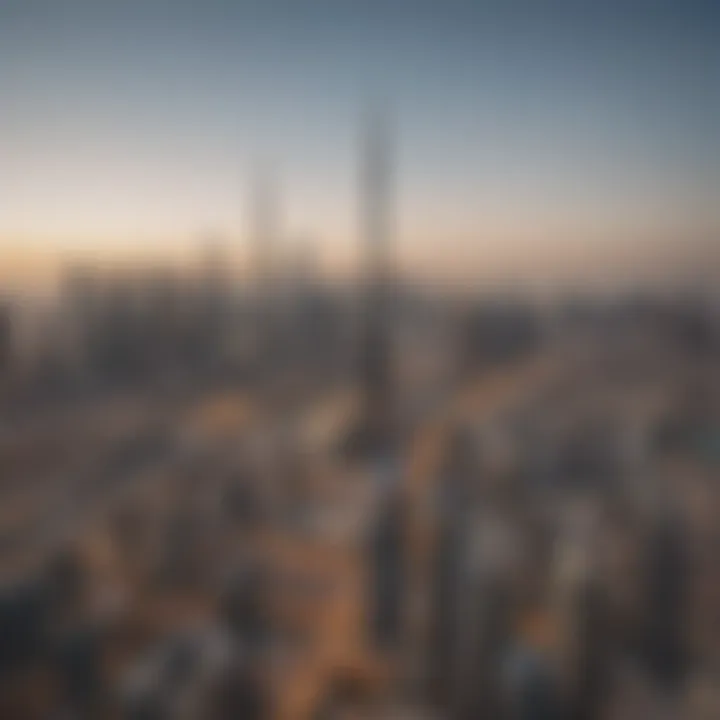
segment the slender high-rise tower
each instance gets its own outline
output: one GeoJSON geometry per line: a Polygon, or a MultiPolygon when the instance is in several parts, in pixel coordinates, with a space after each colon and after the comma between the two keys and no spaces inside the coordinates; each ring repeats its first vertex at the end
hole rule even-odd
{"type": "Polygon", "coordinates": [[[254,282],[255,335],[257,370],[261,375],[265,375],[272,358],[274,325],[273,320],[273,283],[275,246],[277,237],[277,214],[275,193],[268,172],[256,172],[251,189],[250,222],[251,266],[254,282]]]}
{"type": "Polygon", "coordinates": [[[362,151],[361,186],[362,205],[361,212],[364,264],[364,322],[361,354],[362,430],[365,448],[373,454],[389,452],[394,430],[394,391],[391,368],[390,327],[391,297],[391,260],[390,256],[391,214],[391,139],[385,118],[377,112],[367,120],[362,151]]]}
{"type": "Polygon", "coordinates": [[[0,300],[0,383],[1,385],[10,368],[12,358],[13,342],[11,309],[0,300]]]}
{"type": "Polygon", "coordinates": [[[275,192],[270,177],[267,172],[257,171],[251,189],[251,204],[250,208],[251,222],[250,228],[251,236],[252,270],[255,277],[256,289],[259,300],[266,300],[269,289],[277,231],[277,213],[275,192]]]}
{"type": "Polygon", "coordinates": [[[380,650],[399,649],[404,636],[406,555],[405,538],[405,506],[403,493],[401,464],[398,458],[395,392],[391,358],[391,296],[390,223],[391,219],[390,186],[390,138],[383,116],[376,114],[370,118],[365,130],[361,161],[361,212],[364,265],[364,281],[363,330],[361,351],[360,384],[362,402],[356,449],[364,461],[369,461],[377,492],[376,514],[368,534],[369,595],[368,600],[370,635],[380,650]]]}

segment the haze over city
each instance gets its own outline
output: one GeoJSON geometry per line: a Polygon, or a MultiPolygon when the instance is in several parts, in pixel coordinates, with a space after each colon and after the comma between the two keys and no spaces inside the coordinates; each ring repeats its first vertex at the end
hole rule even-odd
{"type": "Polygon", "coordinates": [[[720,6],[698,0],[515,1],[205,0],[0,0],[0,719],[9,720],[715,720],[720,718],[720,143],[720,6]]]}

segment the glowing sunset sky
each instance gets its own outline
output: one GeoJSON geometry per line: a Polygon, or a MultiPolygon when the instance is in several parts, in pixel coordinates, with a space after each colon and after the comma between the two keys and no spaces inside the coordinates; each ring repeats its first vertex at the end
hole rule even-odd
{"type": "Polygon", "coordinates": [[[368,100],[384,98],[396,123],[399,251],[410,265],[512,266],[515,258],[532,254],[548,266],[630,242],[698,236],[705,242],[720,228],[720,6],[715,2],[655,0],[548,2],[293,0],[117,1],[0,0],[0,253],[6,270],[78,248],[99,256],[140,247],[170,253],[206,229],[235,240],[245,232],[248,188],[253,166],[259,159],[274,168],[287,234],[311,235],[326,257],[348,257],[356,237],[357,143],[362,112],[368,100]]]}

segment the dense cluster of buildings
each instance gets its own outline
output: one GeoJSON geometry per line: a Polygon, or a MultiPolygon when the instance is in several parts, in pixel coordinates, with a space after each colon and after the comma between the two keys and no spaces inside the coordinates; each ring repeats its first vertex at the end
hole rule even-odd
{"type": "Polygon", "coordinates": [[[70,276],[30,371],[24,371],[13,349],[12,314],[0,310],[0,370],[3,403],[0,442],[0,718],[58,718],[194,719],[415,718],[538,720],[672,717],[702,720],[720,716],[720,571],[719,564],[720,386],[717,381],[719,325],[709,302],[621,303],[540,311],[519,301],[421,300],[400,292],[392,278],[387,137],[373,126],[364,156],[366,264],[360,302],[311,280],[253,293],[236,294],[218,262],[193,279],[155,272],[119,277],[78,271],[70,276]]]}

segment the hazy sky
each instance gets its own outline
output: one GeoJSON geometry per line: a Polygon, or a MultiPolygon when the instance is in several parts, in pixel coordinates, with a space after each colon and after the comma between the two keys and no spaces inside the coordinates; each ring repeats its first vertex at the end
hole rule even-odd
{"type": "Polygon", "coordinates": [[[397,199],[400,252],[428,265],[454,254],[458,263],[513,263],[519,255],[578,254],[637,238],[706,235],[720,226],[720,2],[687,0],[466,1],[243,0],[0,0],[0,247],[46,249],[93,247],[99,253],[140,244],[168,250],[207,229],[238,238],[246,225],[248,186],[254,164],[269,166],[277,178],[287,232],[316,238],[325,255],[342,254],[356,238],[357,141],[364,107],[379,99],[391,109],[397,128],[397,199]]]}

